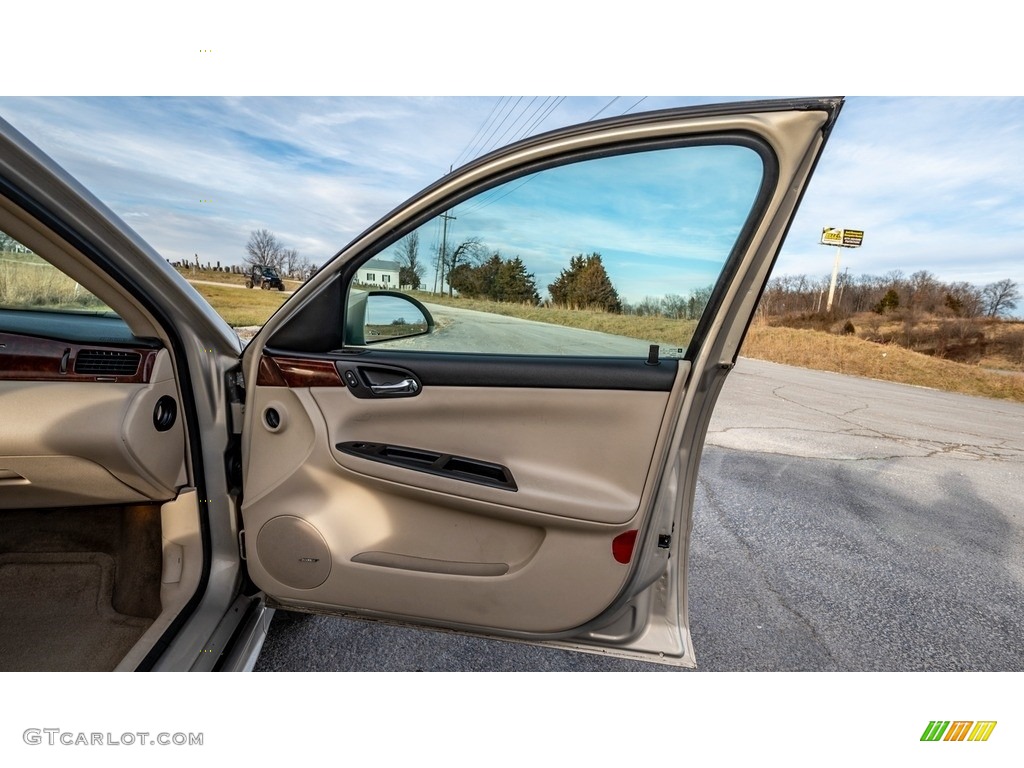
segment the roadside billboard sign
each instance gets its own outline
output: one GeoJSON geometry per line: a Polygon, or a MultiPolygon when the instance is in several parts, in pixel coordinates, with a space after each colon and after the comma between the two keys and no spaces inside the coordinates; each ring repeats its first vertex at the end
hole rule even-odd
{"type": "Polygon", "coordinates": [[[822,231],[820,243],[824,245],[853,248],[861,246],[865,232],[861,230],[839,228],[825,227],[822,231]]]}

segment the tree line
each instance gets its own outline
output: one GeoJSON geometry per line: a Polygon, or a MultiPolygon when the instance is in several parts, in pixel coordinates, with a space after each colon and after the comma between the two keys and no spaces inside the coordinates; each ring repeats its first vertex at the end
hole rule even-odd
{"type": "MultiPolygon", "coordinates": [[[[944,314],[966,319],[982,317],[995,318],[1012,314],[1022,299],[1018,284],[1008,278],[981,286],[965,282],[943,282],[930,272],[922,269],[908,276],[898,269],[882,275],[839,275],[832,313],[841,317],[869,311],[882,314],[898,310],[911,313],[944,314]]],[[[632,304],[622,299],[607,272],[600,252],[574,255],[555,280],[546,286],[550,299],[544,302],[556,307],[693,320],[699,318],[711,297],[712,285],[691,290],[687,295],[671,294],[659,297],[647,296],[632,304]]],[[[542,304],[534,273],[529,272],[519,256],[509,258],[489,248],[477,237],[440,247],[436,265],[441,290],[461,296],[503,302],[542,304]]],[[[776,316],[795,313],[813,313],[825,311],[831,274],[817,278],[800,275],[783,275],[770,279],[758,308],[761,315],[776,316]]],[[[419,253],[418,233],[414,232],[399,242],[394,254],[401,266],[401,285],[420,288],[427,266],[419,253]]]]}
{"type": "Polygon", "coordinates": [[[688,295],[668,294],[662,297],[645,297],[634,304],[623,304],[623,313],[641,316],[660,316],[672,319],[696,320],[700,317],[710,299],[714,285],[709,285],[704,287],[691,290],[688,295]]]}
{"type": "MultiPolygon", "coordinates": [[[[832,313],[840,317],[871,311],[881,315],[897,311],[953,316],[966,319],[984,317],[995,318],[1012,314],[1022,297],[1017,283],[1007,278],[981,286],[965,282],[944,282],[925,269],[906,276],[901,270],[893,270],[881,276],[866,274],[855,277],[844,273],[838,277],[832,313]]],[[[759,310],[765,316],[823,312],[826,306],[831,274],[816,278],[801,274],[777,276],[770,280],[762,297],[759,310]]]]}
{"type": "MultiPolygon", "coordinates": [[[[444,244],[438,249],[435,283],[439,280],[442,292],[447,287],[447,294],[495,301],[539,305],[541,301],[535,274],[528,271],[520,256],[509,257],[489,248],[479,237],[471,237],[456,243],[444,244]]],[[[547,286],[552,304],[573,309],[597,309],[610,312],[622,312],[622,304],[598,253],[573,257],[554,282],[547,286]]],[[[420,256],[418,232],[414,232],[400,240],[393,253],[400,266],[400,283],[415,289],[421,287],[426,265],[420,256]]]]}
{"type": "MultiPolygon", "coordinates": [[[[578,310],[592,310],[641,316],[661,316],[673,319],[698,319],[709,301],[713,286],[698,288],[686,295],[670,294],[660,297],[646,297],[633,304],[622,298],[609,276],[601,253],[577,254],[547,287],[549,299],[542,300],[534,273],[529,272],[520,256],[508,257],[488,248],[477,236],[439,247],[435,263],[441,290],[464,297],[502,302],[549,306],[578,310]]],[[[422,286],[427,266],[420,254],[418,232],[413,232],[398,242],[392,254],[399,264],[401,285],[417,289],[422,286]]]]}

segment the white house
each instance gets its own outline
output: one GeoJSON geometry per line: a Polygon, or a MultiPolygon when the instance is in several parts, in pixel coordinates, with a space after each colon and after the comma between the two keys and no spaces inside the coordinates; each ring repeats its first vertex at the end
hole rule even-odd
{"type": "Polygon", "coordinates": [[[394,290],[398,290],[400,286],[400,265],[396,262],[377,259],[372,259],[359,267],[356,278],[356,282],[365,285],[394,290]]]}

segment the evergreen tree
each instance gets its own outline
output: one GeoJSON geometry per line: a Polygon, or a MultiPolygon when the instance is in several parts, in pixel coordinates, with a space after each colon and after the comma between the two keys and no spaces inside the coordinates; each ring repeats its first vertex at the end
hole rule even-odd
{"type": "Polygon", "coordinates": [[[500,302],[528,303],[535,304],[539,303],[539,295],[536,288],[534,275],[527,272],[525,266],[519,256],[509,260],[503,259],[499,253],[494,253],[491,257],[476,267],[465,263],[455,266],[449,277],[449,285],[466,298],[484,298],[500,302]]]}
{"type": "Polygon", "coordinates": [[[885,294],[875,307],[874,311],[879,314],[883,314],[887,311],[897,309],[900,304],[898,292],[894,288],[890,288],[885,294]]]}
{"type": "Polygon", "coordinates": [[[573,309],[597,309],[615,313],[622,313],[622,303],[603,265],[601,254],[592,253],[586,256],[580,254],[572,258],[568,269],[563,269],[556,281],[547,287],[554,304],[573,309]]]}
{"type": "Polygon", "coordinates": [[[518,303],[538,304],[540,299],[536,287],[534,274],[527,272],[524,264],[518,256],[510,260],[501,261],[495,279],[494,298],[499,301],[518,303]]]}

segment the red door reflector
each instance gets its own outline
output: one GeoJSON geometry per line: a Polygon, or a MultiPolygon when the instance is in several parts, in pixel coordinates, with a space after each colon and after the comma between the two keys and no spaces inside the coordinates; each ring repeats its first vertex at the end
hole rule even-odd
{"type": "Polygon", "coordinates": [[[638,532],[637,530],[629,530],[619,535],[613,539],[612,546],[612,553],[615,560],[620,563],[624,564],[628,564],[632,557],[638,532]]]}

